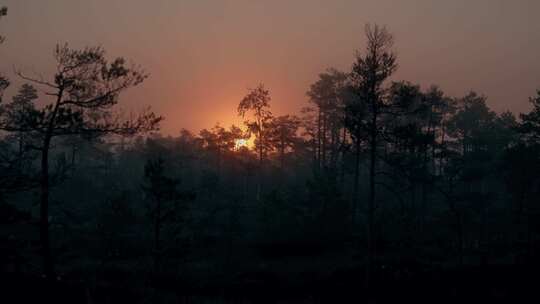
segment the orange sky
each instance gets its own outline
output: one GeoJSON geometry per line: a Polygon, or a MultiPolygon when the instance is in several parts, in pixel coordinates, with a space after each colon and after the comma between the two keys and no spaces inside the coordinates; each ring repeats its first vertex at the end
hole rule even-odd
{"type": "Polygon", "coordinates": [[[439,84],[448,94],[461,95],[472,88],[489,96],[489,104],[496,110],[524,111],[528,109],[527,97],[533,95],[540,86],[540,19],[536,16],[540,9],[540,0],[461,0],[445,1],[423,0],[277,0],[271,1],[239,0],[101,0],[85,1],[63,0],[0,0],[0,4],[9,6],[9,15],[0,22],[0,32],[9,39],[0,48],[0,71],[11,78],[13,65],[30,72],[35,71],[48,75],[53,67],[52,50],[57,42],[68,42],[75,47],[99,44],[106,48],[111,56],[122,55],[144,66],[151,76],[142,86],[131,91],[122,98],[123,108],[136,109],[148,104],[167,118],[162,127],[165,134],[176,134],[183,127],[196,131],[214,125],[218,120],[224,125],[241,121],[236,115],[236,106],[248,88],[263,82],[270,88],[273,96],[272,107],[277,114],[298,111],[306,102],[305,92],[320,72],[329,67],[349,70],[355,49],[363,48],[363,27],[366,22],[385,23],[395,35],[400,69],[395,77],[424,85],[439,84]]]}

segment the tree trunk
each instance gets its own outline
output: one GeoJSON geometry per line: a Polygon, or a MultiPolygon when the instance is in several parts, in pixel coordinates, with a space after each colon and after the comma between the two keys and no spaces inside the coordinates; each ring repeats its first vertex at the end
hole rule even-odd
{"type": "Polygon", "coordinates": [[[374,222],[375,200],[375,182],[377,138],[377,114],[374,110],[370,134],[370,158],[369,181],[369,191],[367,219],[368,220],[367,227],[367,254],[366,277],[366,284],[369,289],[372,277],[372,265],[374,257],[374,222]]]}
{"type": "Polygon", "coordinates": [[[77,148],[74,143],[72,146],[71,161],[71,165],[74,170],[75,165],[75,161],[76,157],[77,148]]]}
{"type": "Polygon", "coordinates": [[[442,175],[443,173],[444,153],[441,152],[443,152],[442,149],[444,149],[445,143],[445,137],[446,133],[444,121],[442,122],[441,123],[441,151],[439,159],[439,175],[442,175]]]}
{"type": "Polygon", "coordinates": [[[262,145],[259,150],[259,170],[257,186],[256,193],[256,200],[260,202],[262,184],[263,166],[263,150],[262,145]]]}
{"type": "Polygon", "coordinates": [[[284,167],[285,159],[285,143],[283,142],[281,143],[280,152],[280,164],[282,173],[284,172],[285,166],[284,167]]]}
{"type": "Polygon", "coordinates": [[[341,184],[344,184],[345,180],[345,170],[346,166],[345,159],[346,151],[345,147],[346,143],[346,134],[347,130],[344,126],[343,131],[343,136],[340,149],[341,151],[341,161],[340,180],[341,184]]]}
{"type": "Polygon", "coordinates": [[[57,114],[60,107],[60,103],[63,95],[63,88],[60,88],[54,108],[45,133],[41,153],[41,159],[40,196],[40,223],[39,221],[41,250],[43,263],[43,271],[47,279],[54,279],[54,266],[50,247],[49,228],[49,216],[48,212],[49,202],[49,192],[50,188],[49,183],[49,155],[50,145],[53,135],[53,131],[57,114]]]}
{"type": "Polygon", "coordinates": [[[322,142],[322,122],[321,118],[322,116],[320,108],[318,112],[317,129],[317,169],[318,171],[321,167],[322,149],[321,150],[322,142]]]}
{"type": "Polygon", "coordinates": [[[24,148],[23,135],[21,132],[19,135],[18,141],[19,145],[18,150],[18,157],[17,161],[18,165],[17,168],[21,174],[23,167],[23,157],[24,151],[23,153],[24,148]]]}
{"type": "Polygon", "coordinates": [[[455,225],[457,237],[458,247],[458,261],[460,266],[464,266],[464,255],[465,239],[464,232],[465,234],[464,227],[464,221],[462,213],[459,211],[454,198],[453,197],[454,190],[454,186],[452,181],[450,181],[449,197],[447,197],[447,201],[450,209],[454,216],[455,221],[455,225]]]}
{"type": "Polygon", "coordinates": [[[160,244],[161,224],[161,202],[159,198],[157,201],[155,220],[154,251],[154,267],[155,273],[159,273],[160,272],[161,248],[160,244]]]}
{"type": "Polygon", "coordinates": [[[39,222],[42,257],[44,275],[48,278],[54,278],[54,270],[50,246],[49,231],[49,216],[48,212],[49,198],[49,155],[50,137],[47,136],[44,141],[44,145],[41,156],[41,168],[40,189],[41,193],[40,202],[40,222],[39,222]]]}
{"type": "Polygon", "coordinates": [[[220,144],[218,144],[217,151],[217,155],[216,161],[217,165],[217,171],[218,181],[221,176],[221,161],[222,163],[221,156],[221,148],[220,144]]]}
{"type": "Polygon", "coordinates": [[[326,168],[327,162],[327,117],[326,113],[323,114],[322,131],[322,168],[326,168]]]}
{"type": "Polygon", "coordinates": [[[353,200],[352,198],[353,203],[352,210],[351,225],[354,230],[354,228],[356,220],[356,216],[358,212],[358,200],[359,190],[360,158],[360,141],[358,135],[355,142],[355,164],[354,173],[353,196],[353,200]]]}
{"type": "Polygon", "coordinates": [[[263,166],[263,152],[265,141],[263,137],[263,122],[261,118],[262,117],[260,109],[258,111],[257,118],[258,116],[257,120],[259,131],[258,129],[259,149],[259,162],[258,179],[256,191],[256,201],[258,202],[260,201],[262,184],[263,166]]]}

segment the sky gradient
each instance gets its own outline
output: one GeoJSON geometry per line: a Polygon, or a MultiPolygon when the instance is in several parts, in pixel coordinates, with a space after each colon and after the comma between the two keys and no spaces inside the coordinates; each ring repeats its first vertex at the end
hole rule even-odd
{"type": "MultiPolygon", "coordinates": [[[[348,72],[356,49],[363,49],[365,41],[363,35],[364,24],[370,22],[386,25],[395,36],[399,67],[394,79],[418,83],[425,87],[437,83],[448,95],[459,96],[473,89],[488,96],[488,103],[496,111],[529,111],[528,99],[540,86],[540,18],[536,17],[540,9],[540,0],[455,0],[451,1],[425,0],[276,0],[272,1],[240,0],[100,0],[86,1],[64,0],[0,0],[0,6],[8,5],[9,15],[0,22],[0,33],[8,38],[0,48],[0,72],[14,80],[13,66],[28,72],[36,71],[49,76],[54,66],[52,52],[56,44],[67,42],[73,47],[102,45],[110,56],[123,56],[143,66],[151,76],[146,82],[122,97],[122,108],[137,109],[149,104],[156,112],[167,117],[162,128],[164,133],[174,135],[183,127],[196,131],[220,122],[224,125],[242,122],[236,115],[236,107],[248,88],[264,83],[272,92],[272,108],[276,114],[295,113],[308,102],[305,93],[320,72],[332,66],[348,72]]],[[[8,91],[14,93],[17,83],[8,91]]]]}

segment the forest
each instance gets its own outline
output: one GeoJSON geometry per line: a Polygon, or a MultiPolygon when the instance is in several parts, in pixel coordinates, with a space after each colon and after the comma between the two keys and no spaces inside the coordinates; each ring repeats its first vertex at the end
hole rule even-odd
{"type": "MultiPolygon", "coordinates": [[[[325,69],[306,91],[307,102],[301,112],[279,115],[272,113],[272,90],[262,83],[246,91],[236,110],[245,124],[226,126],[218,124],[199,131],[183,129],[175,136],[160,134],[160,123],[166,119],[183,120],[151,111],[151,100],[143,112],[125,112],[118,110],[122,94],[145,81],[149,75],[140,67],[122,58],[109,58],[103,47],[74,48],[59,43],[50,59],[57,70],[48,76],[16,69],[18,88],[5,75],[0,77],[0,296],[8,303],[44,302],[61,303],[391,303],[405,299],[421,303],[491,302],[522,303],[538,296],[535,287],[540,246],[540,92],[531,92],[529,113],[493,112],[485,95],[472,91],[464,96],[449,96],[437,86],[426,87],[393,77],[399,62],[391,29],[368,23],[350,70],[325,69]]],[[[0,9],[0,22],[10,22],[7,8],[0,9]]]]}

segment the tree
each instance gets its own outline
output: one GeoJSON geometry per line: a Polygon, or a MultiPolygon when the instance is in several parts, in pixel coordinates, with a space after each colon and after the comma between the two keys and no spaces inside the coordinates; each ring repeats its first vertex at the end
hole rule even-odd
{"type": "Polygon", "coordinates": [[[287,149],[293,149],[295,145],[298,141],[297,132],[300,124],[300,120],[297,117],[288,115],[274,117],[270,123],[269,140],[272,144],[274,148],[278,151],[279,155],[280,164],[281,170],[284,170],[285,154],[287,149]]]}
{"type": "MultiPolygon", "coordinates": [[[[15,152],[12,142],[13,138],[8,136],[0,139],[0,193],[4,193],[16,192],[22,190],[30,188],[35,185],[34,177],[28,175],[22,174],[22,163],[29,163],[23,156],[23,152],[27,152],[23,144],[23,136],[19,133],[18,140],[19,147],[15,152]]],[[[17,107],[27,107],[35,97],[35,89],[27,85],[23,86],[18,95],[14,97],[13,106],[2,104],[4,92],[10,85],[10,80],[0,74],[0,123],[3,116],[17,116],[21,109],[17,107]]],[[[4,6],[0,8],[0,19],[7,15],[8,9],[4,6]]],[[[0,35],[0,45],[5,41],[5,37],[0,35]]],[[[0,194],[0,202],[3,196],[0,194]]]]}
{"type": "MultiPolygon", "coordinates": [[[[29,148],[33,143],[33,139],[23,132],[14,132],[0,139],[2,147],[0,150],[0,192],[9,193],[13,193],[30,188],[35,187],[35,180],[33,164],[36,154],[29,148]]],[[[34,111],[34,106],[33,102],[37,97],[37,92],[35,88],[25,83],[9,104],[3,105],[0,104],[0,117],[4,116],[9,120],[20,124],[24,123],[27,113],[34,111]]]]}
{"type": "MultiPolygon", "coordinates": [[[[5,90],[9,87],[10,83],[9,80],[1,75],[0,76],[0,104],[1,106],[3,94],[5,90]]],[[[0,113],[1,115],[1,111],[0,113]]]]}
{"type": "Polygon", "coordinates": [[[30,167],[33,160],[33,155],[26,155],[27,150],[21,158],[19,151],[15,148],[11,138],[5,138],[0,138],[0,202],[9,194],[18,192],[34,188],[37,184],[36,177],[32,170],[26,170],[26,167],[30,167]]]}
{"type": "Polygon", "coordinates": [[[178,191],[179,180],[166,175],[165,161],[160,156],[156,159],[147,161],[144,170],[144,181],[142,188],[147,197],[150,202],[149,211],[149,216],[153,225],[154,243],[153,248],[154,266],[156,272],[160,271],[162,254],[162,234],[165,223],[170,222],[180,222],[180,210],[181,208],[180,203],[194,198],[192,193],[183,192],[178,191]]]}
{"type": "MultiPolygon", "coordinates": [[[[32,178],[21,174],[21,165],[23,160],[22,155],[22,147],[20,144],[18,153],[13,154],[11,143],[5,138],[0,138],[0,193],[16,192],[16,191],[30,187],[34,185],[32,178]]],[[[5,90],[9,87],[10,83],[9,79],[0,74],[0,122],[3,115],[14,115],[18,110],[2,104],[2,100],[5,90]]],[[[0,9],[0,19],[6,16],[8,11],[7,7],[3,6],[0,9]]],[[[4,36],[0,35],[0,45],[6,40],[4,36]]],[[[16,104],[23,104],[23,100],[18,100],[16,104]]],[[[30,96],[25,96],[29,99],[33,98],[30,96]]],[[[2,194],[0,194],[0,202],[2,199],[2,194]]],[[[23,143],[20,140],[19,143],[23,143]]]]}
{"type": "Polygon", "coordinates": [[[524,224],[526,233],[525,238],[527,241],[528,249],[531,250],[532,232],[535,230],[532,228],[536,219],[533,217],[540,215],[540,209],[538,205],[538,196],[540,192],[540,145],[527,145],[523,143],[511,147],[505,151],[500,168],[503,175],[506,188],[510,194],[513,212],[515,220],[517,235],[513,238],[515,245],[522,240],[522,235],[520,235],[521,225],[524,224]]]}
{"type": "MultiPolygon", "coordinates": [[[[5,16],[6,16],[8,11],[7,7],[3,6],[4,7],[0,7],[0,19],[5,16]]],[[[5,41],[5,37],[0,35],[0,44],[1,44],[5,41]]]]}
{"type": "MultiPolygon", "coordinates": [[[[383,156],[386,166],[384,173],[387,177],[387,181],[378,180],[376,185],[382,185],[387,189],[399,189],[399,186],[406,186],[400,190],[393,191],[403,205],[408,200],[403,198],[403,194],[409,193],[409,207],[402,210],[409,219],[408,223],[414,224],[418,217],[422,223],[426,200],[426,185],[430,178],[428,163],[428,152],[435,142],[433,126],[433,101],[422,92],[419,85],[414,85],[407,82],[394,82],[391,86],[389,92],[389,104],[393,109],[393,115],[387,116],[385,138],[386,143],[383,156]],[[416,208],[417,194],[420,184],[422,192],[420,208],[416,208]],[[408,215],[406,210],[412,211],[408,215]]],[[[413,224],[407,228],[413,228],[413,224]]]]}
{"type": "Polygon", "coordinates": [[[40,234],[44,272],[47,277],[52,278],[54,273],[49,237],[49,197],[50,189],[49,166],[49,154],[52,142],[55,138],[70,135],[77,135],[90,139],[112,134],[132,135],[157,129],[162,118],[147,110],[139,115],[126,118],[120,114],[113,112],[113,107],[117,105],[119,96],[122,92],[143,82],[147,75],[137,66],[128,66],[123,58],[118,58],[110,62],[106,60],[104,48],[91,46],[81,50],[70,49],[67,44],[57,46],[54,53],[57,69],[51,81],[41,78],[31,78],[17,71],[19,77],[44,88],[49,99],[42,99],[46,104],[40,108],[28,109],[22,122],[4,114],[0,118],[0,130],[11,132],[24,133],[37,140],[33,147],[41,156],[40,169],[41,173],[40,184],[40,234]]]}
{"type": "Polygon", "coordinates": [[[460,176],[465,186],[465,192],[469,195],[473,194],[475,202],[478,199],[477,194],[483,194],[483,183],[489,172],[491,161],[494,155],[490,149],[490,141],[492,140],[491,131],[495,126],[494,122],[497,116],[494,112],[490,110],[486,103],[486,97],[473,92],[471,92],[458,101],[458,109],[449,124],[449,134],[454,140],[455,146],[461,154],[462,172],[460,176]]]}
{"type": "MultiPolygon", "coordinates": [[[[1,104],[4,91],[9,85],[10,84],[7,78],[6,78],[1,75],[0,76],[0,104],[1,104]]],[[[5,7],[0,7],[0,19],[5,16],[7,15],[7,7],[3,6],[5,7]]],[[[1,44],[5,41],[5,37],[0,35],[0,44],[1,44]]],[[[1,111],[0,113],[1,115],[1,111]]]]}
{"type": "Polygon", "coordinates": [[[253,121],[246,121],[246,124],[250,133],[254,133],[256,135],[255,146],[259,156],[259,182],[257,186],[257,201],[260,197],[262,178],[263,162],[266,152],[271,149],[270,143],[268,139],[267,128],[272,118],[272,114],[270,110],[270,105],[269,103],[271,99],[269,90],[266,89],[262,83],[254,89],[249,90],[248,94],[242,99],[238,107],[238,114],[244,118],[248,112],[251,112],[255,120],[253,121]]]}
{"type": "MultiPolygon", "coordinates": [[[[366,137],[364,125],[367,113],[366,103],[361,100],[357,94],[353,98],[349,98],[345,105],[345,112],[344,125],[350,135],[354,149],[354,169],[352,198],[351,225],[354,226],[356,217],[358,211],[359,189],[361,155],[364,147],[362,146],[366,137]]],[[[353,92],[352,85],[349,91],[353,92]]]]}
{"type": "Polygon", "coordinates": [[[457,101],[458,109],[449,124],[449,135],[455,139],[461,150],[462,155],[465,156],[471,153],[487,149],[487,133],[493,125],[496,114],[490,110],[486,103],[486,97],[473,92],[471,92],[457,101]]]}
{"type": "Polygon", "coordinates": [[[210,130],[204,129],[200,131],[200,138],[202,139],[204,147],[208,150],[215,154],[217,171],[219,176],[221,171],[223,155],[234,150],[237,140],[246,138],[246,136],[242,130],[238,126],[232,125],[228,130],[222,127],[218,123],[210,130]]]}
{"type": "Polygon", "coordinates": [[[366,282],[369,286],[371,278],[372,264],[374,256],[374,216],[375,212],[377,155],[382,133],[381,118],[385,113],[388,107],[384,85],[385,81],[397,70],[396,56],[392,49],[394,40],[392,34],[384,27],[368,24],[365,28],[367,43],[365,54],[357,53],[351,74],[351,81],[355,93],[361,106],[353,107],[363,110],[349,111],[348,115],[364,115],[359,119],[349,119],[353,121],[357,121],[358,125],[349,125],[351,133],[363,130],[367,138],[369,157],[369,191],[367,211],[367,259],[366,282]]]}
{"type": "Polygon", "coordinates": [[[314,113],[316,110],[309,106],[301,108],[301,114],[300,121],[302,129],[301,135],[304,140],[306,151],[310,154],[312,163],[312,168],[314,173],[318,172],[320,168],[318,158],[319,160],[318,139],[318,128],[317,119],[314,113]]]}
{"type": "Polygon", "coordinates": [[[347,74],[334,69],[329,69],[324,73],[319,74],[319,79],[311,85],[309,91],[306,93],[310,102],[315,106],[317,114],[316,121],[317,165],[319,169],[328,167],[335,169],[340,146],[347,136],[344,135],[341,139],[341,130],[344,130],[343,126],[345,99],[344,91],[346,87],[347,78],[347,74]],[[326,156],[330,151],[330,157],[326,156]]]}
{"type": "Polygon", "coordinates": [[[456,112],[447,120],[447,159],[442,169],[445,174],[446,191],[451,199],[447,200],[449,208],[454,217],[458,244],[459,261],[462,264],[466,247],[466,240],[472,233],[464,228],[468,225],[475,224],[480,227],[477,239],[482,244],[486,244],[489,239],[486,234],[487,220],[487,215],[490,205],[493,201],[496,193],[489,185],[498,173],[494,170],[502,151],[510,144],[502,142],[510,139],[506,127],[511,128],[511,118],[504,114],[500,117],[487,106],[486,97],[470,91],[465,97],[456,100],[456,112]]]}
{"type": "MultiPolygon", "coordinates": [[[[38,98],[37,91],[32,85],[27,84],[23,84],[19,90],[18,94],[14,96],[12,102],[3,107],[8,121],[15,125],[24,125],[28,118],[27,114],[35,112],[35,108],[34,101],[38,98]]],[[[23,155],[26,150],[28,150],[28,145],[32,145],[32,138],[28,138],[26,132],[22,131],[19,131],[14,133],[14,138],[16,141],[18,153],[17,154],[19,161],[19,167],[22,165],[23,155]]]]}
{"type": "Polygon", "coordinates": [[[521,135],[522,140],[531,144],[540,144],[540,89],[539,89],[536,96],[529,99],[530,102],[534,108],[528,113],[520,115],[521,121],[518,128],[519,132],[521,135]]]}
{"type": "MultiPolygon", "coordinates": [[[[517,139],[512,137],[511,144],[506,146],[500,167],[504,176],[504,180],[506,184],[506,188],[510,193],[515,212],[516,231],[518,233],[514,240],[519,241],[522,239],[520,233],[521,229],[521,225],[525,225],[524,229],[528,252],[532,257],[533,248],[532,244],[534,239],[534,223],[538,221],[540,210],[537,199],[540,193],[540,90],[537,90],[537,95],[528,99],[533,107],[529,112],[520,114],[520,122],[516,122],[509,115],[504,113],[500,115],[498,120],[500,125],[510,126],[509,129],[517,132],[517,139]]],[[[499,136],[504,142],[508,143],[508,135],[502,132],[503,136],[499,136]]],[[[499,130],[497,134],[502,134],[499,130]]]]}

